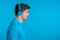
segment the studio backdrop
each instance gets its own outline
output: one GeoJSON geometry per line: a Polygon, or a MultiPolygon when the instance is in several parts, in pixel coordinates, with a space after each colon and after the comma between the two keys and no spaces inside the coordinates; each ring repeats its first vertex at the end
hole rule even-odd
{"type": "Polygon", "coordinates": [[[30,16],[29,16],[27,20],[23,22],[23,26],[25,34],[25,40],[60,40],[60,0],[0,0],[0,40],[6,40],[7,35],[6,37],[8,27],[10,23],[15,17],[14,12],[14,8],[17,3],[25,3],[29,5],[30,5],[31,9],[29,11],[30,16]]]}

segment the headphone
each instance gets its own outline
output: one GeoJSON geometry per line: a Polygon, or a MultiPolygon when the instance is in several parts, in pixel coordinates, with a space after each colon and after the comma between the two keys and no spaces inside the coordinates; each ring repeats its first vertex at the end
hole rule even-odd
{"type": "Polygon", "coordinates": [[[18,8],[19,12],[18,10],[18,16],[21,16],[22,14],[21,8],[19,3],[19,10],[18,8]]]}

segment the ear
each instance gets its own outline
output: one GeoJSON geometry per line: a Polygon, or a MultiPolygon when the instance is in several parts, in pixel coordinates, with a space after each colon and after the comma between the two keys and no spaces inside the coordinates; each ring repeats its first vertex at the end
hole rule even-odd
{"type": "Polygon", "coordinates": [[[18,13],[18,16],[21,16],[22,14],[22,12],[20,10],[18,13]]]}

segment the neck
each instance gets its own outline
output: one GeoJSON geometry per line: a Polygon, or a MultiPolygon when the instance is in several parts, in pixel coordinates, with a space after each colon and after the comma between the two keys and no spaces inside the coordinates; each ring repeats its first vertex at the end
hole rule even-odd
{"type": "Polygon", "coordinates": [[[23,20],[21,16],[17,16],[17,19],[21,22],[23,22],[23,20]]]}

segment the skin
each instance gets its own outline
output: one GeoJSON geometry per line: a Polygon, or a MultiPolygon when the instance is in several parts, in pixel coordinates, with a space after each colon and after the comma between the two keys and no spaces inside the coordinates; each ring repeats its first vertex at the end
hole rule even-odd
{"type": "Polygon", "coordinates": [[[21,16],[16,16],[19,21],[22,22],[24,21],[22,20],[26,20],[29,15],[28,10],[29,9],[27,9],[23,11],[21,16]]]}

